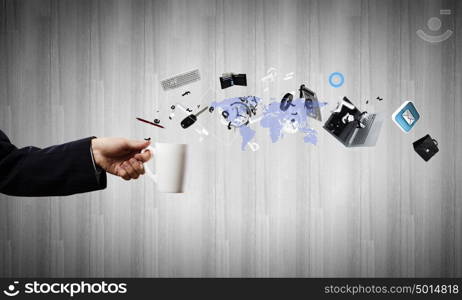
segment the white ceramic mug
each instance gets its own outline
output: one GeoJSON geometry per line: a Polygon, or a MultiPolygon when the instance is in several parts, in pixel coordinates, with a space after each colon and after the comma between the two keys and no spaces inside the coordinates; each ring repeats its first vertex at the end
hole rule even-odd
{"type": "Polygon", "coordinates": [[[154,173],[145,162],[144,166],[146,173],[157,185],[160,192],[165,193],[184,193],[184,185],[187,149],[187,144],[156,143],[152,146],[147,147],[144,151],[149,150],[154,158],[150,159],[154,162],[154,173]]]}

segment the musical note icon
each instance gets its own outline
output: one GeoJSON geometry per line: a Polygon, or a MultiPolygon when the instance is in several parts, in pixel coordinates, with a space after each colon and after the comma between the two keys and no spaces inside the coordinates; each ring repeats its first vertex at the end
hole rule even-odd
{"type": "Polygon", "coordinates": [[[274,82],[277,76],[277,69],[273,67],[272,67],[268,69],[267,72],[268,75],[264,76],[261,80],[263,82],[271,81],[274,82]]]}

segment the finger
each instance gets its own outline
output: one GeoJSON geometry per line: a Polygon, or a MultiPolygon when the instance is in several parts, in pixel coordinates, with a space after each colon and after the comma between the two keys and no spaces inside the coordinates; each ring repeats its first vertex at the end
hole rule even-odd
{"type": "Polygon", "coordinates": [[[137,154],[133,157],[138,161],[143,162],[146,162],[150,160],[152,156],[152,155],[151,151],[147,150],[149,151],[145,151],[142,153],[137,154]]]}
{"type": "Polygon", "coordinates": [[[131,165],[138,174],[139,175],[143,175],[144,173],[144,168],[142,163],[133,158],[129,161],[131,165]]]}
{"type": "Polygon", "coordinates": [[[121,167],[119,167],[117,171],[117,175],[124,179],[125,180],[130,180],[130,177],[127,171],[126,171],[121,167]]]}
{"type": "Polygon", "coordinates": [[[139,176],[139,174],[138,174],[130,163],[129,161],[125,161],[122,165],[122,168],[129,174],[130,178],[137,179],[139,176]]]}
{"type": "Polygon", "coordinates": [[[128,140],[127,144],[130,151],[140,151],[144,149],[150,145],[150,141],[140,140],[128,140]]]}

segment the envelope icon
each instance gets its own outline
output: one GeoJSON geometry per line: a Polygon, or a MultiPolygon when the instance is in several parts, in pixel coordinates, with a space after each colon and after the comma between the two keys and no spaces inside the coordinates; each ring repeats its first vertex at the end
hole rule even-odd
{"type": "Polygon", "coordinates": [[[406,110],[402,115],[403,119],[410,125],[411,125],[415,122],[415,118],[413,114],[412,114],[410,110],[406,110]]]}
{"type": "Polygon", "coordinates": [[[420,115],[412,101],[406,101],[393,113],[392,117],[393,121],[402,131],[406,133],[410,131],[417,123],[420,118],[420,115]]]}

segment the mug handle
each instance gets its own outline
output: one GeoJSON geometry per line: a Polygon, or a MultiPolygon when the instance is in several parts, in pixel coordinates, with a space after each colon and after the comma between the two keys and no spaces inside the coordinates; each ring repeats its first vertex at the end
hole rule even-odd
{"type": "MultiPolygon", "coordinates": [[[[147,165],[147,163],[144,163],[143,166],[145,170],[147,175],[156,183],[158,182],[157,179],[157,174],[156,174],[153,172],[151,170],[147,165]]],[[[155,146],[148,146],[148,147],[142,150],[142,152],[144,152],[148,150],[151,152],[151,155],[154,155],[155,151],[156,151],[155,146]]]]}

